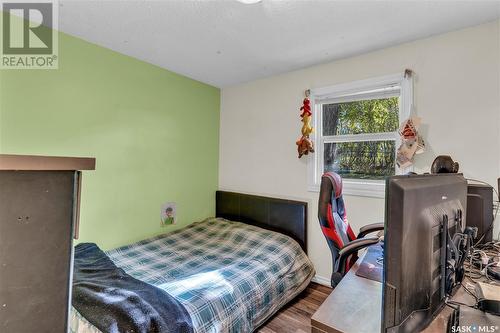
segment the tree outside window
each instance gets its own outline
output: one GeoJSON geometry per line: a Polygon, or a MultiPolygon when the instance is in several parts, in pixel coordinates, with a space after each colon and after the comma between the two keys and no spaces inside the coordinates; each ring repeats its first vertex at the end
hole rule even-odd
{"type": "Polygon", "coordinates": [[[395,154],[396,144],[395,140],[384,140],[377,136],[370,137],[364,136],[362,141],[358,141],[351,135],[384,133],[395,132],[399,125],[399,97],[394,97],[386,98],[327,104],[322,104],[323,120],[323,137],[332,142],[325,142],[323,147],[324,161],[324,172],[333,171],[345,178],[358,179],[382,179],[395,174],[395,154]]]}

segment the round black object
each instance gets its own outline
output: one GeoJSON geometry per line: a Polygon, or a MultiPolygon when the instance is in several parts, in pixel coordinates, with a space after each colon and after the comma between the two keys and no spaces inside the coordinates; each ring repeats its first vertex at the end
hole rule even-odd
{"type": "Polygon", "coordinates": [[[459,163],[454,161],[453,160],[450,156],[446,155],[440,155],[435,158],[435,159],[432,164],[431,169],[431,173],[433,174],[444,173],[457,173],[459,169],[459,163]]]}
{"type": "Polygon", "coordinates": [[[487,268],[488,274],[489,276],[495,278],[495,279],[500,281],[500,267],[496,266],[490,266],[487,268]]]}

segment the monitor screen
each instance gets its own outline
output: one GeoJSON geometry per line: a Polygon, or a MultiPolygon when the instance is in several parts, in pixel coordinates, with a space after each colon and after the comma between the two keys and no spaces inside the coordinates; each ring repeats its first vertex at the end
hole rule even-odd
{"type": "Polygon", "coordinates": [[[386,201],[384,247],[384,272],[382,316],[382,332],[417,332],[426,327],[442,307],[449,287],[454,283],[447,283],[454,277],[446,267],[447,250],[446,245],[455,233],[464,231],[465,218],[467,183],[461,174],[439,174],[437,175],[419,175],[395,176],[387,179],[386,188],[386,201]]]}

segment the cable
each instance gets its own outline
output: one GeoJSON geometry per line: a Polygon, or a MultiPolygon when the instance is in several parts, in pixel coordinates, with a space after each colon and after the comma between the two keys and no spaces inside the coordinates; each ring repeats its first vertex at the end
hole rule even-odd
{"type": "Polygon", "coordinates": [[[455,310],[459,310],[459,307],[455,306],[458,305],[464,305],[466,304],[462,304],[454,301],[449,300],[449,297],[446,297],[444,304],[455,310]]]}
{"type": "Polygon", "coordinates": [[[447,296],[444,303],[446,303],[444,304],[455,310],[457,310],[460,308],[456,306],[458,305],[462,305],[467,306],[467,305],[462,303],[450,300],[447,296]]]}
{"type": "Polygon", "coordinates": [[[500,242],[490,242],[483,244],[478,244],[473,248],[471,248],[464,263],[464,274],[474,282],[480,280],[484,281],[484,276],[489,283],[497,284],[499,283],[495,278],[489,274],[488,268],[497,264],[500,259],[500,242]]]}
{"type": "MultiPolygon", "coordinates": [[[[453,305],[464,306],[476,309],[476,305],[469,305],[461,302],[450,300],[447,301],[445,301],[445,304],[448,305],[453,305]]],[[[451,306],[450,306],[450,307],[454,308],[451,306]]]]}
{"type": "Polygon", "coordinates": [[[463,288],[464,288],[466,292],[470,294],[475,300],[476,304],[478,301],[478,297],[466,287],[465,286],[462,282],[460,283],[463,288]]]}

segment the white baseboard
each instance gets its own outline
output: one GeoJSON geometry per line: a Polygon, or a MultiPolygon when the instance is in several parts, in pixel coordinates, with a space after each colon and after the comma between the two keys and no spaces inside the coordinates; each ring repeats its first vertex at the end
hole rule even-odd
{"type": "Polygon", "coordinates": [[[331,282],[330,278],[326,278],[321,276],[316,275],[312,278],[312,282],[313,282],[329,287],[331,287],[331,282]]]}

